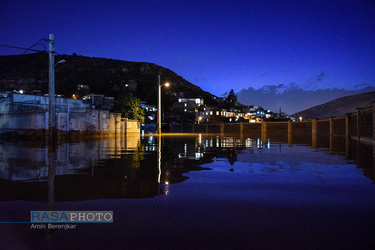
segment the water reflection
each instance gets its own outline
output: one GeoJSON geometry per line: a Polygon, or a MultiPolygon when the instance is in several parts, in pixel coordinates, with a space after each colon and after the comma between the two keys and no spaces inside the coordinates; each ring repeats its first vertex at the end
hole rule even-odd
{"type": "MultiPolygon", "coordinates": [[[[169,185],[186,180],[184,173],[206,169],[202,165],[208,163],[225,160],[233,167],[238,160],[239,154],[246,154],[248,158],[257,150],[265,150],[278,146],[281,153],[283,147],[294,147],[286,142],[277,143],[257,138],[240,138],[225,136],[195,134],[188,136],[169,136],[125,137],[77,143],[67,143],[59,146],[54,150],[50,150],[46,147],[34,147],[21,143],[12,143],[4,142],[0,144],[0,190],[8,190],[0,192],[0,201],[13,200],[48,201],[50,210],[53,210],[54,202],[101,199],[126,198],[149,198],[169,193],[169,185]]],[[[326,140],[316,144],[313,148],[328,146],[326,150],[331,154],[345,155],[347,160],[356,164],[360,168],[364,169],[365,176],[374,180],[374,147],[351,141],[347,144],[339,138],[333,141],[335,145],[325,145],[326,140]]],[[[235,171],[235,168],[230,168],[229,171],[235,171]]],[[[281,165],[276,161],[274,165],[281,165]]]]}

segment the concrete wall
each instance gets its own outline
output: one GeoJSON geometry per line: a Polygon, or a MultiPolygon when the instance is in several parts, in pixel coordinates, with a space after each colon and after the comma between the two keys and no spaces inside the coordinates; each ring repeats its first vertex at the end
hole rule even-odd
{"type": "Polygon", "coordinates": [[[47,123],[48,116],[46,116],[46,112],[35,110],[34,111],[14,112],[6,114],[0,114],[0,131],[7,132],[11,130],[21,131],[40,129],[45,129],[48,122],[47,123]]]}
{"type": "MultiPolygon", "coordinates": [[[[107,135],[121,135],[129,133],[140,133],[140,127],[138,121],[121,118],[121,114],[115,113],[111,113],[107,110],[91,110],[91,109],[84,113],[78,113],[60,112],[56,114],[56,127],[59,135],[67,135],[68,132],[75,133],[85,133],[107,135]]],[[[5,114],[0,114],[0,133],[3,133],[12,131],[16,131],[22,134],[30,130],[48,130],[48,112],[41,110],[29,110],[27,111],[10,112],[5,114]]]]}
{"type": "Polygon", "coordinates": [[[123,118],[124,125],[125,123],[127,133],[139,133],[140,131],[140,123],[138,121],[134,120],[130,120],[126,118],[124,120],[123,118]]]}

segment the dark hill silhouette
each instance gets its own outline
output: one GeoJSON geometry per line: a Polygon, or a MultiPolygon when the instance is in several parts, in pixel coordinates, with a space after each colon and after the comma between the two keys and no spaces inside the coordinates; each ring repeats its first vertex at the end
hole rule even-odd
{"type": "Polygon", "coordinates": [[[298,112],[292,115],[294,117],[303,117],[303,119],[308,120],[316,118],[319,119],[326,119],[332,117],[345,116],[346,113],[350,113],[355,112],[357,108],[366,108],[372,105],[375,100],[375,92],[366,93],[338,98],[332,101],[304,110],[305,111],[298,112]]]}
{"type": "MultiPolygon", "coordinates": [[[[67,63],[59,64],[56,68],[56,93],[71,97],[76,90],[78,84],[88,85],[92,93],[103,94],[107,96],[117,96],[120,92],[125,90],[127,82],[134,81],[137,83],[137,90],[136,94],[140,99],[152,104],[156,104],[156,97],[157,75],[161,74],[162,82],[171,82],[172,84],[167,90],[170,94],[184,92],[186,97],[196,97],[201,96],[209,103],[213,96],[199,87],[187,81],[172,71],[152,63],[138,62],[132,62],[119,60],[71,55],[59,55],[55,57],[55,62],[65,59],[67,63]]],[[[0,90],[39,90],[43,93],[48,93],[48,53],[33,53],[35,54],[0,56],[0,90]]]]}

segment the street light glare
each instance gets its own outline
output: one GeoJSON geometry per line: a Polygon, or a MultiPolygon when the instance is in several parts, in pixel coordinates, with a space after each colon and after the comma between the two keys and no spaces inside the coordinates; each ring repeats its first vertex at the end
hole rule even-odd
{"type": "Polygon", "coordinates": [[[167,88],[168,87],[170,86],[170,83],[168,82],[164,84],[167,88]]]}

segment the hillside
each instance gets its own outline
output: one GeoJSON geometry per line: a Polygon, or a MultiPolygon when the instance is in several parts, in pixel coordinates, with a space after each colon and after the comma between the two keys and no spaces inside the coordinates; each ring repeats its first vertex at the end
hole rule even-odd
{"type": "MultiPolygon", "coordinates": [[[[185,97],[196,97],[201,96],[208,102],[212,99],[212,95],[199,87],[187,81],[172,71],[152,63],[134,62],[92,57],[88,57],[73,55],[59,55],[55,57],[55,62],[66,59],[66,63],[57,65],[55,78],[56,84],[56,93],[71,97],[76,91],[78,84],[89,85],[91,93],[97,93],[116,97],[121,91],[126,91],[126,87],[129,82],[137,82],[137,88],[136,95],[142,100],[146,101],[151,104],[156,104],[156,97],[157,75],[161,74],[162,82],[168,82],[172,83],[167,91],[171,98],[174,93],[184,92],[185,97]]],[[[48,93],[48,53],[35,53],[33,54],[4,56],[0,56],[0,90],[39,90],[43,93],[48,93]]]]}
{"type": "Polygon", "coordinates": [[[292,115],[294,117],[298,117],[302,116],[306,120],[317,118],[318,119],[326,119],[332,117],[345,116],[346,113],[356,112],[356,108],[360,108],[361,107],[366,108],[372,105],[375,100],[375,92],[366,93],[338,98],[332,101],[298,112],[292,115]]]}

